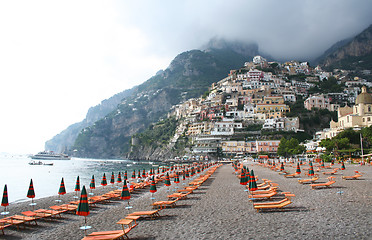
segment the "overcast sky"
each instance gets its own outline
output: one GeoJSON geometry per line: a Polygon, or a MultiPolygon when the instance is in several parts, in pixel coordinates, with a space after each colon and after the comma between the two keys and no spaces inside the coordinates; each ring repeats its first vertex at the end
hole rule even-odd
{"type": "Polygon", "coordinates": [[[144,82],[159,70],[166,68],[172,59],[180,52],[200,47],[213,37],[225,38],[229,40],[256,41],[261,50],[277,58],[306,58],[318,56],[335,42],[356,35],[372,23],[372,0],[297,1],[234,0],[226,1],[210,0],[180,1],[140,1],[54,1],[0,1],[0,78],[1,82],[0,95],[0,152],[34,153],[44,149],[44,143],[71,124],[83,120],[89,107],[99,104],[103,100],[119,92],[144,82]]]}

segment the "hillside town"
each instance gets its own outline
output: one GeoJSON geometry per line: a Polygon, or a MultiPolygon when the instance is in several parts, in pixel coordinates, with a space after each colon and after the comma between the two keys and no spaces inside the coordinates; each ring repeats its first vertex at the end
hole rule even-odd
{"type": "Polygon", "coordinates": [[[178,126],[175,134],[170,144],[174,144],[180,136],[185,135],[191,139],[192,146],[189,154],[198,155],[204,155],[221,153],[227,155],[270,154],[275,156],[281,139],[270,138],[260,135],[262,130],[270,132],[304,132],[300,127],[300,117],[287,117],[291,110],[289,105],[296,102],[299,97],[304,100],[304,108],[308,110],[316,108],[329,110],[330,112],[337,111],[338,115],[338,122],[330,121],[330,128],[317,132],[313,140],[303,143],[308,150],[317,150],[319,142],[323,139],[333,137],[346,128],[358,128],[372,125],[372,96],[366,91],[372,83],[360,77],[350,77],[348,71],[336,69],[331,72],[324,71],[318,66],[312,69],[308,62],[289,61],[282,64],[278,62],[269,62],[261,56],[255,56],[251,62],[246,62],[242,68],[235,70],[231,70],[227,77],[213,84],[208,91],[202,97],[190,99],[173,107],[169,117],[174,116],[181,122],[178,126]],[[335,79],[338,85],[343,86],[342,92],[316,93],[312,94],[311,90],[330,78],[335,79]]]}

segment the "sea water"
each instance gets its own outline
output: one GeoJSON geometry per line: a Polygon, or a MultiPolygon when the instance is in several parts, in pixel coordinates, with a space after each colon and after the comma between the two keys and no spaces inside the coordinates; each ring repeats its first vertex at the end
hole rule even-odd
{"type": "MultiPolygon", "coordinates": [[[[131,160],[107,160],[91,159],[73,158],[70,160],[42,160],[42,162],[47,163],[53,162],[53,166],[43,165],[31,165],[27,164],[32,160],[26,155],[22,155],[0,154],[0,198],[2,197],[4,185],[7,184],[9,202],[16,202],[29,200],[27,196],[30,181],[32,178],[35,192],[35,199],[50,196],[57,195],[60,185],[63,176],[67,192],[74,192],[77,176],[79,176],[80,184],[80,190],[84,184],[88,190],[91,179],[94,174],[96,187],[100,186],[103,175],[105,173],[108,185],[110,185],[111,174],[114,172],[116,183],[118,173],[127,170],[128,179],[131,178],[133,170],[136,170],[136,178],[138,174],[137,170],[141,170],[141,175],[144,168],[147,172],[151,168],[158,167],[150,162],[135,162],[131,160]]],[[[122,179],[125,177],[122,174],[122,179]]]]}

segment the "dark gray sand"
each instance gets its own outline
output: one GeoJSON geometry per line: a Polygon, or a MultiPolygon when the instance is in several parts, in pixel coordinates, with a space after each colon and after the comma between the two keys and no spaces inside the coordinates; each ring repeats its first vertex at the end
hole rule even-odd
{"type": "MultiPolygon", "coordinates": [[[[296,178],[287,179],[269,169],[250,163],[248,167],[254,170],[259,179],[266,178],[279,184],[279,190],[292,192],[297,195],[292,199],[293,203],[279,211],[268,211],[257,213],[248,199],[244,186],[240,185],[231,165],[225,165],[221,167],[197,190],[190,194],[188,199],[178,201],[176,207],[162,210],[160,212],[161,217],[155,220],[139,220],[138,225],[128,234],[131,239],[372,239],[372,166],[346,165],[346,170],[336,174],[336,183],[330,188],[326,189],[312,190],[309,185],[301,185],[296,178]],[[344,180],[340,178],[344,175],[353,175],[355,169],[365,173],[360,180],[344,180]]],[[[47,220],[39,220],[37,226],[32,225],[20,230],[13,227],[5,228],[5,235],[0,235],[0,239],[81,239],[85,233],[78,228],[83,225],[84,218],[73,214],[63,214],[61,219],[47,220]]],[[[88,224],[93,228],[87,232],[122,229],[116,222],[125,217],[128,212],[125,208],[127,201],[115,200],[107,204],[97,204],[88,217],[88,224]]],[[[151,196],[148,188],[134,194],[130,204],[134,207],[130,211],[150,210],[151,196]]],[[[11,215],[31,209],[28,202],[10,205],[11,215]]],[[[47,208],[55,203],[56,196],[37,200],[37,208],[47,208]]],[[[166,199],[168,187],[161,187],[159,182],[158,191],[154,195],[158,201],[166,199]]],[[[68,194],[62,197],[64,203],[73,200],[72,195],[68,194]]],[[[108,186],[103,189],[95,190],[96,194],[106,192],[112,189],[108,186]]],[[[326,175],[320,174],[319,182],[326,182],[326,175]]],[[[291,173],[295,172],[294,168],[286,167],[291,173]]],[[[172,182],[171,191],[176,186],[172,182]]],[[[180,183],[179,187],[185,186],[180,183]]]]}

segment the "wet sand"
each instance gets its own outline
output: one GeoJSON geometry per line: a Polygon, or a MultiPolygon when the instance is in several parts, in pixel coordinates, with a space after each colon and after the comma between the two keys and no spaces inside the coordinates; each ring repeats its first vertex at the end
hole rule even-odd
{"type": "MultiPolygon", "coordinates": [[[[197,190],[190,194],[188,199],[178,201],[176,207],[160,210],[161,217],[154,220],[146,219],[138,221],[138,226],[132,229],[128,235],[132,239],[303,239],[372,239],[372,166],[346,165],[346,170],[339,172],[335,175],[337,181],[331,188],[314,190],[308,185],[301,185],[296,178],[286,178],[271,170],[249,162],[248,167],[254,170],[259,179],[266,178],[279,184],[279,190],[292,192],[297,196],[291,199],[293,203],[281,210],[272,211],[256,212],[248,198],[244,186],[240,185],[231,165],[225,165],[221,167],[197,190]],[[355,169],[364,173],[360,180],[344,180],[340,178],[344,175],[353,175],[355,169]]],[[[0,235],[0,239],[81,239],[85,233],[78,228],[83,225],[84,217],[71,214],[63,214],[61,219],[57,218],[50,220],[39,220],[37,226],[27,225],[25,229],[18,230],[14,227],[5,228],[5,235],[0,235]]],[[[116,222],[125,217],[129,211],[125,209],[127,202],[120,200],[114,200],[107,204],[99,204],[91,210],[91,214],[87,217],[88,223],[93,228],[87,232],[122,229],[116,222]]],[[[130,212],[152,209],[149,188],[134,193],[130,203],[133,207],[130,212]]],[[[157,201],[166,200],[169,188],[172,192],[175,187],[173,181],[170,188],[164,186],[160,187],[163,183],[158,183],[158,191],[154,195],[157,201]]],[[[47,208],[55,203],[58,196],[36,200],[38,208],[47,208]]],[[[25,210],[30,210],[29,202],[10,205],[11,214],[19,213],[25,210]]],[[[71,193],[62,197],[63,204],[73,200],[71,193]]],[[[107,192],[112,189],[108,186],[95,191],[96,194],[107,192]]],[[[326,182],[326,175],[320,174],[319,182],[326,182]]],[[[295,172],[295,168],[285,167],[289,172],[295,172]]],[[[179,187],[185,186],[180,183],[179,187]]]]}

